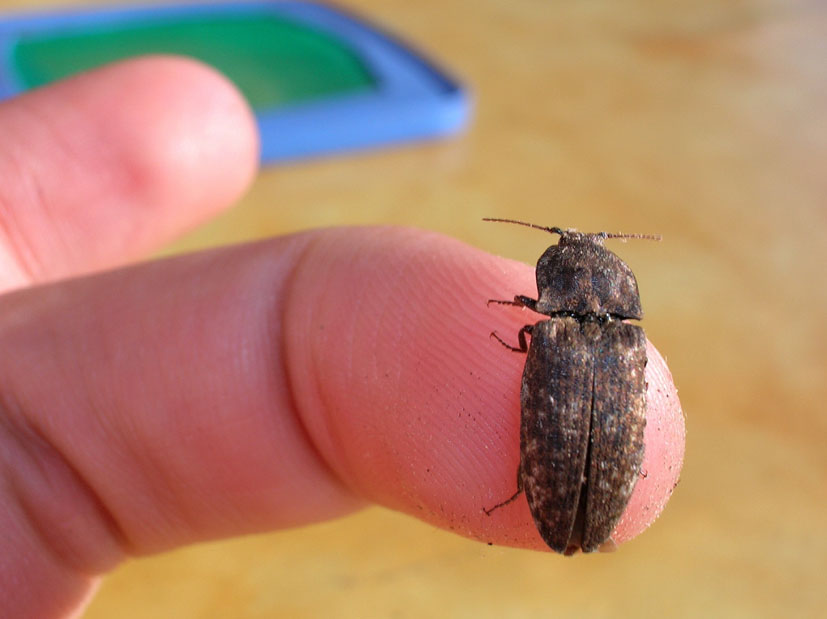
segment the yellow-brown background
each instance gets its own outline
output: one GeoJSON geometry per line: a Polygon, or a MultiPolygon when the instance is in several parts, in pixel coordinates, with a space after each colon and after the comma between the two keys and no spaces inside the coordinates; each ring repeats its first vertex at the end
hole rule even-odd
{"type": "MultiPolygon", "coordinates": [[[[196,547],[128,563],[108,577],[84,617],[349,617],[698,616],[815,616],[824,611],[827,546],[826,368],[827,352],[827,232],[827,5],[816,0],[656,1],[448,0],[348,0],[347,4],[418,44],[464,79],[474,92],[477,110],[469,132],[454,140],[266,169],[238,206],[166,250],[176,252],[328,225],[395,223],[438,230],[494,252],[533,263],[549,239],[537,232],[479,222],[482,216],[518,217],[548,225],[663,233],[662,244],[630,243],[616,248],[635,270],[641,285],[648,334],[669,360],[688,420],[688,448],[682,482],[659,522],[615,555],[572,559],[481,545],[377,507],[330,524],[196,547]]],[[[2,2],[4,8],[31,7],[42,2],[2,2]]]]}

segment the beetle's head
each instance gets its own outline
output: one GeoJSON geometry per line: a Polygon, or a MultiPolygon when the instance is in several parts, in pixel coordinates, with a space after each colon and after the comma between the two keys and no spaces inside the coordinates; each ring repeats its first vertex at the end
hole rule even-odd
{"type": "Polygon", "coordinates": [[[660,240],[660,235],[609,233],[582,233],[575,230],[541,226],[517,220],[485,218],[484,221],[511,223],[534,228],[561,235],[559,243],[548,248],[537,263],[536,275],[539,298],[535,310],[548,315],[560,312],[583,316],[626,318],[641,319],[642,312],[636,279],[630,268],[617,256],[604,247],[604,240],[611,238],[660,240]]]}
{"type": "Polygon", "coordinates": [[[612,316],[618,318],[641,319],[642,313],[636,279],[630,268],[616,255],[604,246],[604,240],[611,235],[604,233],[591,234],[568,230],[559,230],[560,241],[546,250],[537,263],[536,274],[539,297],[536,310],[542,313],[569,312],[576,315],[612,316]]]}

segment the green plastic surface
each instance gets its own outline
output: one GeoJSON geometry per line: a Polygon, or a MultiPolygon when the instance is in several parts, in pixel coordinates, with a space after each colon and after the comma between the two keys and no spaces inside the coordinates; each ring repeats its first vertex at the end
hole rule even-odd
{"type": "Polygon", "coordinates": [[[372,88],[375,82],[366,67],[353,52],[332,36],[275,16],[227,16],[176,19],[105,27],[21,38],[13,48],[13,64],[22,83],[29,89],[113,61],[147,53],[160,53],[192,56],[212,65],[231,79],[240,89],[254,108],[267,108],[282,104],[372,88]]]}

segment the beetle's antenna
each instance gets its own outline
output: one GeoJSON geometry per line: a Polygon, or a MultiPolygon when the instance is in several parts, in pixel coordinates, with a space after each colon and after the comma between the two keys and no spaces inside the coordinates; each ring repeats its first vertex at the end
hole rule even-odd
{"type": "MultiPolygon", "coordinates": [[[[658,241],[662,240],[661,235],[657,234],[625,233],[617,233],[602,232],[591,235],[600,237],[604,239],[619,239],[623,240],[634,239],[658,241]]],[[[524,226],[560,235],[564,235],[565,231],[558,227],[546,227],[518,220],[495,218],[483,218],[482,220],[488,222],[510,223],[524,226]]]]}
{"type": "Polygon", "coordinates": [[[661,235],[657,234],[622,233],[601,233],[606,238],[614,238],[626,240],[629,239],[636,239],[657,241],[661,241],[662,239],[661,235]]]}
{"type": "Polygon", "coordinates": [[[517,220],[494,218],[483,218],[483,221],[491,222],[510,223],[520,225],[537,229],[556,234],[562,235],[564,232],[560,227],[545,227],[530,223],[517,220]]]}

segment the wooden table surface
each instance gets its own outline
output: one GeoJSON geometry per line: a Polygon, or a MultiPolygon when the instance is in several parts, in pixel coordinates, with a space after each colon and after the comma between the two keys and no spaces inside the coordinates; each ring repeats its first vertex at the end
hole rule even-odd
{"type": "Polygon", "coordinates": [[[481,223],[482,216],[517,217],[552,226],[662,233],[662,244],[629,243],[619,248],[641,282],[648,335],[670,362],[687,418],[688,446],[682,482],[657,524],[613,555],[571,559],[479,544],[378,507],[324,525],[205,545],[125,564],[106,580],[85,618],[318,617],[728,616],[815,616],[824,611],[827,558],[826,359],[827,319],[827,4],[813,0],[753,0],[662,3],[626,0],[559,3],[535,0],[345,0],[345,4],[408,38],[460,76],[473,90],[477,109],[470,129],[454,140],[268,168],[238,206],[166,250],[176,252],[330,225],[398,223],[437,230],[495,253],[534,263],[548,239],[518,228],[481,223]]]}

